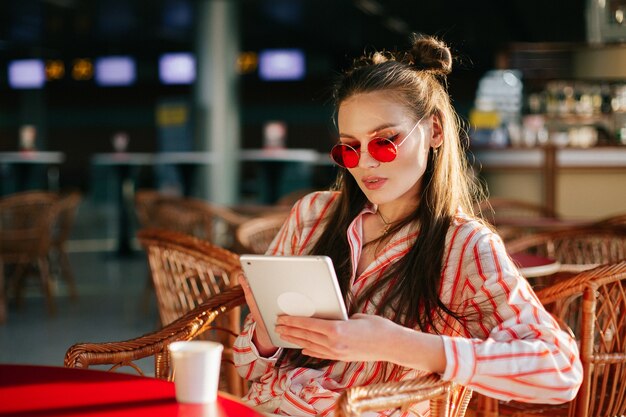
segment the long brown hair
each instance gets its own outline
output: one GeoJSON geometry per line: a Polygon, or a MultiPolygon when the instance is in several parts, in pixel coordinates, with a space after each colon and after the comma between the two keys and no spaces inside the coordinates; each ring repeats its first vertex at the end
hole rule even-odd
{"type": "MultiPolygon", "coordinates": [[[[356,299],[352,299],[349,289],[352,271],[350,251],[346,232],[350,224],[367,203],[367,199],[352,176],[344,169],[340,170],[335,186],[340,193],[332,212],[326,220],[324,230],[309,254],[326,255],[332,258],[341,288],[351,313],[358,312],[365,302],[372,302],[383,289],[388,290],[375,306],[376,314],[382,314],[398,323],[408,327],[437,333],[439,320],[447,315],[461,321],[460,316],[441,301],[438,292],[441,280],[446,234],[458,209],[473,215],[472,203],[474,194],[479,190],[469,174],[463,146],[461,142],[459,120],[448,95],[446,77],[452,67],[452,58],[449,48],[442,42],[432,37],[413,36],[411,49],[405,52],[378,52],[359,58],[352,68],[341,75],[334,87],[334,99],[337,110],[345,100],[358,94],[382,91],[392,92],[414,115],[416,120],[431,116],[438,118],[443,131],[443,142],[436,150],[431,148],[423,178],[419,204],[415,210],[390,230],[394,232],[411,223],[419,225],[419,235],[414,245],[404,257],[386,270],[384,276],[369,287],[356,299]]],[[[295,350],[285,352],[279,363],[286,359],[289,365],[317,367],[330,363],[308,357],[295,350]]]]}

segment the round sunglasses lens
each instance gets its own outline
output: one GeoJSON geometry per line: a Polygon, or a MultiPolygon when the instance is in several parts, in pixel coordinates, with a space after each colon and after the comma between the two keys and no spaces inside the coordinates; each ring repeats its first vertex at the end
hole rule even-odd
{"type": "Polygon", "coordinates": [[[338,144],[334,146],[331,151],[331,156],[334,161],[339,165],[346,168],[355,168],[358,164],[359,158],[359,154],[353,149],[345,145],[338,144]]]}
{"type": "Polygon", "coordinates": [[[397,153],[397,147],[389,139],[383,138],[379,138],[373,140],[369,142],[368,146],[368,150],[371,156],[380,162],[389,162],[393,161],[396,157],[397,153]]]}

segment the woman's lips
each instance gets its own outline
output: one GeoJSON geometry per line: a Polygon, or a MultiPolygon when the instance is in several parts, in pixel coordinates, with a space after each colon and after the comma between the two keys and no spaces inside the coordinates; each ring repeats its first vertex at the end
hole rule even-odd
{"type": "Polygon", "coordinates": [[[387,179],[379,177],[363,177],[362,181],[365,187],[369,190],[374,190],[379,189],[384,186],[387,181],[387,179]]]}

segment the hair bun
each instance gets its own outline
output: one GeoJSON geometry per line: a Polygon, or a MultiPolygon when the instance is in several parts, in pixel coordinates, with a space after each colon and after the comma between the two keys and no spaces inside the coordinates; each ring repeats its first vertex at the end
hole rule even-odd
{"type": "Polygon", "coordinates": [[[406,63],[412,65],[417,69],[431,71],[442,75],[446,75],[450,73],[452,69],[452,56],[450,50],[446,44],[442,41],[430,36],[413,34],[411,49],[406,54],[405,59],[406,63]]]}

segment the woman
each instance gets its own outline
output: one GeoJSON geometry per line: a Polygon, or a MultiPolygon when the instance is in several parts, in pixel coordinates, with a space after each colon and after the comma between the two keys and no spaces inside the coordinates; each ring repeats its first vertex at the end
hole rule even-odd
{"type": "MultiPolygon", "coordinates": [[[[558,403],[574,398],[583,376],[575,341],[562,331],[541,305],[508,256],[500,237],[472,215],[473,182],[465,163],[458,124],[446,87],[446,75],[450,72],[452,60],[448,47],[431,37],[414,37],[412,48],[406,53],[378,53],[362,58],[340,78],[335,88],[339,134],[339,141],[330,154],[341,168],[335,191],[312,193],[298,202],[267,253],[283,255],[327,255],[332,258],[351,317],[346,321],[280,316],[276,330],[284,339],[302,346],[302,350],[278,349],[270,344],[245,281],[241,279],[252,312],[235,344],[235,362],[241,374],[253,382],[246,399],[266,411],[286,415],[330,415],[341,391],[353,386],[414,378],[429,371],[441,374],[444,380],[451,380],[491,397],[531,402],[558,403]]],[[[410,409],[413,416],[426,412],[429,404],[418,404],[410,409]]]]}

